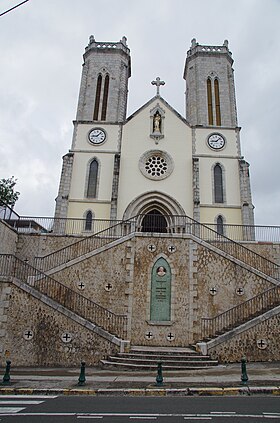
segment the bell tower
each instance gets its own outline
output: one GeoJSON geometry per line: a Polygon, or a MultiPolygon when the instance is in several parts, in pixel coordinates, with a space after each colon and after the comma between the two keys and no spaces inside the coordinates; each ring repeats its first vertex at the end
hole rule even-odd
{"type": "Polygon", "coordinates": [[[130,53],[125,36],[118,42],[96,42],[93,36],[90,36],[89,43],[85,50],[83,68],[78,103],[76,121],[95,121],[115,123],[124,121],[126,117],[128,85],[128,79],[131,74],[130,53]]]}
{"type": "Polygon", "coordinates": [[[232,67],[233,61],[231,53],[228,48],[228,42],[226,39],[222,46],[205,46],[199,45],[193,38],[185,63],[184,78],[186,81],[186,118],[191,126],[213,126],[233,128],[237,126],[237,115],[235,94],[233,68],[232,67]]]}

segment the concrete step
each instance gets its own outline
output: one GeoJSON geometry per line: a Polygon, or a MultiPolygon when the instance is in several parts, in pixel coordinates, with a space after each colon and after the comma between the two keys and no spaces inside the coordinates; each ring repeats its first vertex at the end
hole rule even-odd
{"type": "Polygon", "coordinates": [[[131,360],[129,359],[140,360],[152,360],[158,362],[159,360],[162,361],[199,361],[210,360],[210,356],[206,356],[200,355],[198,353],[183,355],[185,354],[178,355],[164,354],[160,353],[156,354],[156,353],[152,354],[144,353],[136,353],[132,352],[134,353],[118,353],[116,356],[117,358],[122,359],[131,360]]]}
{"type": "MultiPolygon", "coordinates": [[[[140,370],[138,371],[145,370],[151,370],[156,371],[157,369],[157,365],[155,364],[143,364],[139,365],[139,364],[128,363],[114,362],[106,360],[101,360],[101,364],[103,369],[126,370],[131,370],[135,371],[140,370]]],[[[165,365],[164,363],[162,367],[163,371],[174,371],[195,370],[199,370],[206,369],[209,367],[213,367],[211,366],[194,366],[190,364],[184,366],[176,365],[165,365]]]]}
{"type": "Polygon", "coordinates": [[[157,358],[156,357],[152,358],[131,358],[115,356],[109,356],[108,361],[116,363],[123,363],[141,365],[157,366],[158,362],[161,361],[163,366],[167,366],[182,367],[190,366],[194,367],[203,366],[201,367],[217,365],[219,363],[213,360],[201,358],[200,360],[192,360],[194,359],[188,360],[187,358],[183,360],[176,360],[175,358],[171,359],[165,357],[157,358]]]}
{"type": "Polygon", "coordinates": [[[157,347],[133,346],[128,353],[119,353],[114,356],[110,356],[105,360],[101,360],[101,365],[103,369],[107,369],[111,368],[117,370],[156,370],[159,360],[162,364],[162,368],[165,370],[189,370],[206,369],[218,365],[218,361],[214,360],[211,360],[209,356],[204,356],[198,353],[192,348],[179,348],[157,347]]]}

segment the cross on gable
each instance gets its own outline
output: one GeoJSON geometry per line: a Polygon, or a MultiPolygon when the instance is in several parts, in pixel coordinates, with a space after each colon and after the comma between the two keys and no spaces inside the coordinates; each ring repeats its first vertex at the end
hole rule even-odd
{"type": "Polygon", "coordinates": [[[159,95],[159,89],[161,85],[165,85],[165,82],[160,80],[160,77],[157,77],[156,80],[152,81],[151,83],[152,85],[156,85],[157,90],[156,95],[159,95]]]}

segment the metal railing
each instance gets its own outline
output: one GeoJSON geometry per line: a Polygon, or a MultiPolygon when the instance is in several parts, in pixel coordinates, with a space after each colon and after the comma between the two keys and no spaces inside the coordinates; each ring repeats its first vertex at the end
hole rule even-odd
{"type": "Polygon", "coordinates": [[[74,259],[82,256],[106,245],[109,243],[135,231],[132,227],[134,221],[122,221],[122,222],[110,227],[91,236],[82,239],[74,243],[60,249],[43,257],[34,257],[34,266],[42,271],[46,271],[49,270],[74,259]]]}
{"type": "Polygon", "coordinates": [[[145,220],[147,215],[138,215],[108,228],[91,236],[87,237],[61,249],[42,257],[35,257],[34,266],[42,271],[46,271],[79,257],[106,245],[112,241],[134,232],[148,231],[152,233],[152,229],[156,227],[156,232],[169,233],[180,235],[191,234],[205,241],[213,246],[246,264],[251,267],[275,279],[280,280],[280,268],[277,264],[244,246],[221,234],[212,229],[208,226],[200,223],[186,216],[158,215],[153,215],[147,224],[145,220]]]}
{"type": "Polygon", "coordinates": [[[267,311],[272,309],[280,304],[280,286],[275,286],[236,306],[212,318],[201,318],[201,338],[205,340],[213,338],[226,332],[244,323],[249,320],[262,314],[267,311]]]}
{"type": "MultiPolygon", "coordinates": [[[[93,219],[90,223],[85,220],[87,219],[71,218],[40,217],[20,216],[7,205],[0,204],[0,219],[4,220],[14,229],[21,233],[45,233],[57,235],[72,235],[89,236],[107,229],[117,224],[122,222],[122,220],[103,219],[93,219]]],[[[248,225],[239,225],[223,224],[223,234],[228,238],[237,242],[248,242],[252,241],[274,243],[280,243],[280,226],[248,225]]],[[[186,216],[174,216],[173,217],[174,225],[169,221],[167,232],[174,232],[179,231],[179,233],[186,230],[180,225],[176,228],[178,221],[183,217],[186,219],[191,219],[186,216]]],[[[211,229],[215,232],[217,231],[217,225],[209,223],[204,223],[205,226],[211,229]]]]}
{"type": "Polygon", "coordinates": [[[8,254],[9,255],[0,255],[0,276],[9,276],[14,277],[32,286],[40,292],[88,321],[125,340],[127,331],[127,319],[126,315],[120,315],[116,314],[87,298],[43,273],[16,257],[8,254]]]}

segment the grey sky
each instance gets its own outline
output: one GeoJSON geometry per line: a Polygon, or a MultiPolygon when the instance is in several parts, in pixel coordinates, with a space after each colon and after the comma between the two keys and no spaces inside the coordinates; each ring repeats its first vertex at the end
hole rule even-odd
{"type": "MultiPolygon", "coordinates": [[[[14,175],[18,180],[17,187],[21,194],[15,208],[21,215],[38,216],[53,216],[55,200],[57,194],[63,155],[69,150],[72,138],[72,121],[75,117],[81,72],[82,56],[90,35],[94,34],[96,41],[119,41],[124,34],[127,38],[132,58],[132,74],[129,85],[128,116],[155,94],[155,89],[150,83],[157,75],[167,82],[161,90],[162,95],[180,114],[185,115],[184,100],[185,85],[182,77],[186,53],[189,48],[191,39],[195,37],[200,44],[217,45],[228,39],[234,60],[236,90],[239,124],[242,128],[241,134],[242,152],[251,165],[251,177],[256,224],[278,225],[280,213],[280,167],[279,163],[280,145],[278,126],[280,118],[280,0],[161,0],[160,2],[125,0],[30,0],[29,2],[0,18],[1,67],[0,90],[0,179],[14,175]]],[[[17,0],[0,0],[0,13],[17,4],[17,0]]]]}

